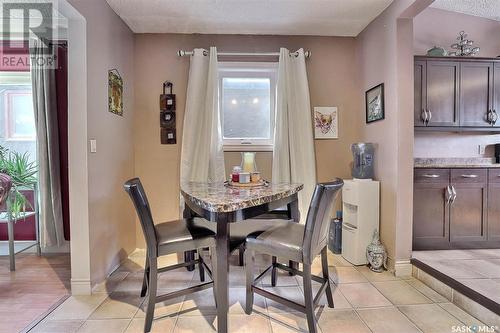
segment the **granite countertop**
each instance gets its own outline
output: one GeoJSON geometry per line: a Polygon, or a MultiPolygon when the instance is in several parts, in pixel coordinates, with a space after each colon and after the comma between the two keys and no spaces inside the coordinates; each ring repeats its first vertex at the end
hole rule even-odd
{"type": "Polygon", "coordinates": [[[303,184],[277,183],[275,184],[271,183],[267,186],[248,189],[229,187],[222,183],[210,183],[188,182],[181,184],[181,192],[183,196],[193,202],[197,205],[211,212],[230,212],[279,200],[292,195],[302,190],[303,184]]]}
{"type": "Polygon", "coordinates": [[[414,158],[414,167],[417,168],[500,168],[500,164],[495,163],[495,158],[414,158]]]}

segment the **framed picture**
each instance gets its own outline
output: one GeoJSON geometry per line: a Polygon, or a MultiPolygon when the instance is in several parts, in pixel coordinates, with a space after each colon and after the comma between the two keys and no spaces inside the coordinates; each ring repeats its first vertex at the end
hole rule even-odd
{"type": "Polygon", "coordinates": [[[370,123],[381,120],[385,119],[384,91],[384,83],[382,83],[370,89],[365,93],[366,113],[366,123],[370,123]]]}
{"type": "Polygon", "coordinates": [[[314,121],[315,139],[338,139],[338,112],[337,107],[314,107],[314,121]]]}
{"type": "Polygon", "coordinates": [[[108,111],[112,113],[116,114],[123,117],[123,81],[117,69],[113,69],[108,71],[108,111]]]}

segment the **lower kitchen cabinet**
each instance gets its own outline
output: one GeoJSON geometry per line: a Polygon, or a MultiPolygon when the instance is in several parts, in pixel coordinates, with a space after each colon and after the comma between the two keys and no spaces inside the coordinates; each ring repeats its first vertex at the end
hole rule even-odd
{"type": "Polygon", "coordinates": [[[447,248],[449,243],[449,213],[447,197],[447,189],[449,182],[449,170],[435,169],[417,169],[415,173],[413,227],[413,243],[414,249],[438,249],[447,248]]]}
{"type": "Polygon", "coordinates": [[[485,241],[487,237],[486,227],[487,209],[487,188],[488,170],[484,169],[453,169],[451,172],[451,187],[454,194],[449,206],[450,214],[450,242],[468,242],[485,241]]]}
{"type": "Polygon", "coordinates": [[[500,247],[500,169],[415,169],[414,184],[413,239],[413,250],[423,250],[457,248],[475,248],[500,247]]]}

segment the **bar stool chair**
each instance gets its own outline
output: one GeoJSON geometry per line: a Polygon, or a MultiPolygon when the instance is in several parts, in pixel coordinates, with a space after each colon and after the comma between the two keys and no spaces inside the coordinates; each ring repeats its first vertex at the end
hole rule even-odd
{"type": "MultiPolygon", "coordinates": [[[[210,288],[214,285],[211,270],[205,263],[199,251],[198,259],[192,261],[159,268],[157,262],[158,257],[179,252],[208,248],[212,251],[215,250],[215,239],[212,231],[196,224],[194,221],[185,219],[181,220],[166,222],[156,225],[154,224],[150,208],[145,191],[139,179],[135,178],[127,181],[123,186],[133,201],[145,237],[147,249],[146,262],[141,297],[148,293],[144,332],[150,332],[154,314],[155,304],[164,301],[210,288]],[[164,272],[198,263],[200,279],[203,283],[170,293],[157,296],[157,284],[158,274],[164,272]],[[212,281],[205,282],[204,274],[205,268],[212,281]]],[[[212,265],[216,264],[213,257],[212,265]]]]}
{"type": "Polygon", "coordinates": [[[306,314],[308,323],[309,332],[317,333],[314,311],[325,290],[329,308],[334,307],[328,270],[327,253],[328,229],[331,209],[339,192],[343,185],[343,181],[339,179],[332,182],[317,184],[311,200],[305,225],[290,222],[285,225],[272,228],[255,237],[247,237],[246,242],[245,260],[246,264],[246,313],[251,315],[253,304],[253,297],[255,293],[294,309],[306,314]],[[271,271],[271,280],[272,286],[276,285],[277,278],[276,269],[284,270],[303,277],[304,294],[305,304],[300,304],[270,292],[256,286],[263,277],[271,271]],[[264,253],[272,256],[272,264],[254,280],[253,268],[255,260],[255,252],[264,253]],[[322,277],[311,275],[311,265],[317,254],[321,254],[322,268],[322,277]],[[277,262],[277,257],[298,262],[303,264],[303,271],[288,267],[277,262]],[[322,284],[318,292],[313,298],[312,285],[312,280],[322,284]]]}

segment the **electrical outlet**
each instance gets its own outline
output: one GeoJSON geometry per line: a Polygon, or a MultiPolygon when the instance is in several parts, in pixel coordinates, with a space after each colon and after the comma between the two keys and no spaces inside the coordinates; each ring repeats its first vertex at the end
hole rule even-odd
{"type": "Polygon", "coordinates": [[[480,155],[484,155],[485,154],[486,146],[487,145],[479,145],[479,149],[478,152],[480,155]]]}
{"type": "Polygon", "coordinates": [[[97,151],[97,143],[96,139],[91,139],[90,142],[90,152],[92,153],[96,153],[97,151]]]}

